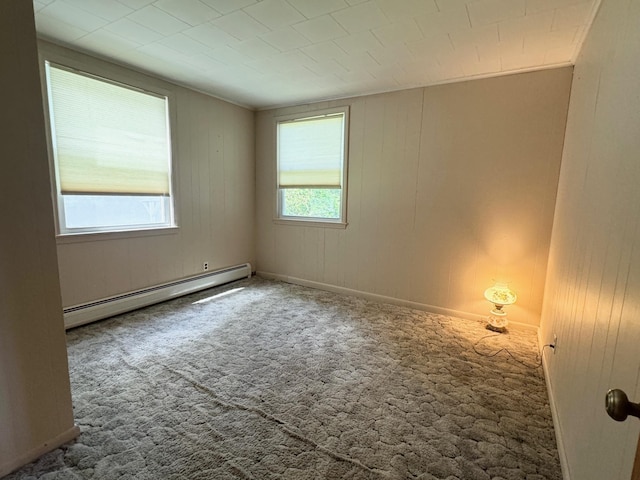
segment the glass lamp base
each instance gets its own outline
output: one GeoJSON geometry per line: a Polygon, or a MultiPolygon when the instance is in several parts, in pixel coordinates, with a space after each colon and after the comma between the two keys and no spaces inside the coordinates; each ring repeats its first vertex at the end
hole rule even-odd
{"type": "Polygon", "coordinates": [[[508,324],[508,321],[505,313],[501,312],[500,311],[501,315],[496,315],[496,311],[492,311],[490,316],[487,318],[488,322],[486,326],[487,329],[490,330],[501,333],[505,332],[508,324]]]}

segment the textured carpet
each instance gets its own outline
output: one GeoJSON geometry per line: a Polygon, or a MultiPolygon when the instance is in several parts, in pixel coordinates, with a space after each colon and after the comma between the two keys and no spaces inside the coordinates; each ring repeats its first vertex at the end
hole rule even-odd
{"type": "Polygon", "coordinates": [[[140,479],[215,479],[240,478],[267,479],[364,479],[529,480],[562,479],[542,369],[537,366],[535,334],[519,331],[488,337],[483,324],[255,278],[195,294],[69,331],[67,335],[75,418],[83,433],[76,442],[56,450],[7,477],[11,479],[135,478],[140,479]]]}

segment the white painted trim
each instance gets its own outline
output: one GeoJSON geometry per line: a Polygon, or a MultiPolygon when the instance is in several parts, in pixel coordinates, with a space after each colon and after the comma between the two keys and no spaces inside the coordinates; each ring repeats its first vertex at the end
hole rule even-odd
{"type": "Polygon", "coordinates": [[[71,328],[164,301],[198,291],[227,283],[244,278],[250,278],[252,274],[251,264],[247,263],[212,272],[167,283],[79,305],[63,308],[65,329],[71,328]]]}
{"type": "MultiPolygon", "coordinates": [[[[255,274],[263,278],[276,280],[303,286],[341,294],[354,296],[367,299],[375,302],[392,304],[443,315],[449,316],[486,323],[486,316],[482,315],[445,308],[377,294],[361,291],[324,283],[312,281],[295,277],[268,272],[258,271],[255,274]]],[[[510,321],[509,325],[515,329],[525,329],[538,331],[538,327],[533,325],[510,321]]]]}
{"type": "Polygon", "coordinates": [[[564,445],[562,430],[559,420],[559,417],[555,400],[554,392],[552,387],[547,359],[541,349],[545,345],[541,337],[541,328],[538,331],[538,343],[540,354],[542,357],[542,363],[552,417],[556,442],[561,468],[562,476],[563,480],[571,480],[566,451],[564,445]]]}
{"type": "Polygon", "coordinates": [[[49,452],[74,439],[80,435],[80,429],[76,424],[74,426],[26,453],[4,464],[0,465],[0,478],[37,459],[41,456],[49,452]]]}

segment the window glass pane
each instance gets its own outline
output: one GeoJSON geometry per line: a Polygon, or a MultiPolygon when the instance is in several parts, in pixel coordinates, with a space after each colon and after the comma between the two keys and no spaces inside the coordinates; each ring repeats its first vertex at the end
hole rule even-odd
{"type": "Polygon", "coordinates": [[[47,81],[53,157],[56,175],[56,196],[60,222],[59,234],[81,233],[170,227],[174,225],[171,180],[171,140],[169,124],[169,102],[167,96],[145,91],[86,73],[46,63],[47,81]]]}
{"type": "Polygon", "coordinates": [[[110,195],[106,196],[92,195],[62,195],[66,227],[70,229],[103,228],[117,229],[117,227],[129,228],[133,226],[147,227],[162,226],[170,226],[170,206],[168,197],[150,196],[122,196],[110,195]]]}
{"type": "Polygon", "coordinates": [[[304,189],[289,188],[287,189],[282,189],[282,215],[284,216],[339,219],[341,211],[341,189],[312,189],[314,188],[304,189]]]}

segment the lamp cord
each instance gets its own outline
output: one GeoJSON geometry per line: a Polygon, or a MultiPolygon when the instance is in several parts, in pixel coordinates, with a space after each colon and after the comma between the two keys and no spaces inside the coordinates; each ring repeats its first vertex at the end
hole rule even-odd
{"type": "Polygon", "coordinates": [[[542,349],[539,354],[536,354],[536,358],[540,360],[533,366],[516,358],[509,350],[505,348],[501,348],[493,353],[488,354],[477,351],[477,346],[484,340],[488,338],[504,335],[503,333],[496,333],[483,336],[473,345],[474,352],[480,356],[487,357],[489,358],[494,357],[502,352],[506,352],[514,361],[528,368],[532,369],[536,369],[542,366],[543,357],[544,351],[546,347],[555,348],[554,344],[547,344],[543,345],[542,349]]]}

